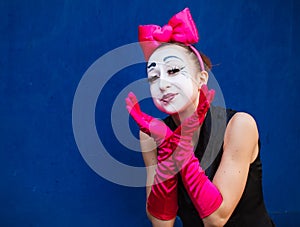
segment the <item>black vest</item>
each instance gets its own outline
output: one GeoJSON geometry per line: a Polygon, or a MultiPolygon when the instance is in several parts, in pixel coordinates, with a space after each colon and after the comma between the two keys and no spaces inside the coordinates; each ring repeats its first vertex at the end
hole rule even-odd
{"type": "MultiPolygon", "coordinates": [[[[246,186],[241,198],[236,208],[225,226],[226,227],[262,227],[275,226],[267,213],[264,203],[262,188],[262,166],[259,153],[255,161],[250,166],[246,186]]],[[[199,140],[195,150],[195,155],[199,160],[203,169],[205,169],[206,174],[212,182],[212,180],[219,166],[223,152],[223,144],[225,129],[231,117],[237,112],[232,110],[212,106],[208,112],[205,120],[201,128],[199,140]]],[[[182,181],[179,173],[178,176],[178,201],[179,209],[177,214],[180,218],[184,227],[199,227],[204,226],[202,221],[199,215],[187,193],[182,181]]],[[[177,127],[171,116],[169,116],[163,120],[174,131],[177,127]]]]}

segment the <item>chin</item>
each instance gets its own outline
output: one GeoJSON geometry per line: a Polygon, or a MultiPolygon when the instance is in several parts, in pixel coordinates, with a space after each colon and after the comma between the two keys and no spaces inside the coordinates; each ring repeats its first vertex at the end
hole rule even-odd
{"type": "Polygon", "coordinates": [[[185,110],[185,108],[189,105],[184,105],[177,103],[176,104],[174,103],[164,104],[154,99],[154,103],[158,110],[169,115],[172,115],[177,114],[185,110]]]}
{"type": "Polygon", "coordinates": [[[166,114],[171,115],[177,113],[175,110],[170,110],[170,109],[159,106],[155,106],[159,109],[158,110],[166,114]]]}
{"type": "Polygon", "coordinates": [[[158,109],[159,110],[162,112],[167,114],[170,115],[178,114],[181,110],[182,109],[178,109],[173,107],[169,105],[169,106],[156,105],[156,106],[158,109]]]}

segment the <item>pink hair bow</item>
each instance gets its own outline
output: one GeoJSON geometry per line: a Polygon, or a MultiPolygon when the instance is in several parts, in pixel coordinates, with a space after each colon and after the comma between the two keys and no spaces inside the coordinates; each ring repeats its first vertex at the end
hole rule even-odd
{"type": "MultiPolygon", "coordinates": [[[[138,29],[139,33],[138,34],[138,38],[141,46],[144,53],[145,59],[148,60],[154,50],[164,42],[177,42],[182,43],[188,46],[198,42],[199,38],[198,32],[195,24],[192,18],[189,8],[185,8],[184,10],[176,14],[170,19],[168,23],[162,27],[155,25],[140,25],[138,29]]],[[[199,57],[199,53],[194,53],[199,57]]],[[[191,49],[195,52],[194,48],[191,49]]]]}

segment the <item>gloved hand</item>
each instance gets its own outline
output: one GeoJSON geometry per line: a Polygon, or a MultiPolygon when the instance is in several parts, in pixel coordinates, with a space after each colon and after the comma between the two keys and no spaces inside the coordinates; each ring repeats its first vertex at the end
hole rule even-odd
{"type": "Polygon", "coordinates": [[[132,117],[136,122],[140,128],[141,131],[147,134],[152,137],[155,141],[157,145],[157,149],[158,153],[157,159],[159,162],[166,159],[172,153],[172,149],[166,141],[172,137],[173,133],[173,131],[161,120],[153,117],[141,111],[141,110],[136,97],[131,91],[126,99],[126,107],[128,111],[132,117]]]}
{"type": "Polygon", "coordinates": [[[214,91],[208,91],[207,87],[203,87],[200,96],[200,98],[196,113],[195,113],[181,124],[181,131],[180,135],[176,129],[169,143],[174,143],[178,146],[172,155],[173,163],[176,163],[177,169],[179,169],[183,183],[191,199],[201,218],[207,217],[217,209],[221,204],[223,199],[219,191],[214,184],[210,181],[201,167],[199,161],[194,154],[194,148],[191,143],[193,134],[194,132],[204,120],[207,111],[214,96],[214,91]]]}
{"type": "Polygon", "coordinates": [[[152,137],[155,141],[158,147],[160,152],[158,156],[158,160],[164,160],[173,153],[178,144],[179,140],[182,127],[185,127],[184,131],[185,131],[186,136],[192,136],[193,132],[203,123],[206,114],[214,97],[214,90],[208,90],[207,86],[203,85],[200,91],[199,102],[196,111],[189,117],[173,132],[164,122],[145,113],[141,111],[141,110],[136,97],[131,91],[126,99],[126,107],[129,113],[139,126],[140,130],[152,137]],[[172,143],[169,142],[172,140],[172,143]]]}
{"type": "Polygon", "coordinates": [[[154,139],[157,144],[157,155],[158,164],[156,170],[156,174],[154,177],[154,182],[151,188],[151,191],[147,201],[147,208],[149,213],[153,216],[159,219],[164,220],[170,220],[176,217],[177,212],[178,208],[177,197],[177,175],[170,173],[169,168],[174,169],[177,167],[172,163],[166,163],[162,161],[169,157],[172,152],[171,147],[161,147],[162,143],[168,146],[168,143],[163,143],[170,138],[173,134],[172,130],[162,121],[144,113],[141,110],[135,95],[131,91],[126,99],[126,107],[128,111],[133,118],[137,123],[142,131],[150,136],[154,139]]]}
{"type": "MultiPolygon", "coordinates": [[[[171,219],[176,216],[177,208],[177,178],[175,175],[181,167],[185,166],[185,162],[190,161],[190,159],[193,155],[193,147],[191,144],[192,137],[194,132],[203,122],[207,111],[214,96],[214,90],[208,91],[207,87],[205,84],[201,89],[198,106],[193,115],[188,118],[173,132],[161,121],[146,114],[141,111],[134,93],[130,93],[126,99],[127,109],[142,131],[151,136],[152,136],[158,145],[158,164],[153,186],[147,202],[149,212],[154,216],[160,219],[166,220],[171,219]],[[184,134],[180,135],[181,130],[184,134]],[[174,153],[175,149],[179,151],[174,153]],[[173,153],[173,157],[169,156],[173,153]]],[[[180,171],[184,173],[186,171],[180,171]]]]}

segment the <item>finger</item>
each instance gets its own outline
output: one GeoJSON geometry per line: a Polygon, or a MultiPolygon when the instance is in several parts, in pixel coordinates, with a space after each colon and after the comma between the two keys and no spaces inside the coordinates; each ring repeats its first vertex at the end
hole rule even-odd
{"type": "Polygon", "coordinates": [[[207,102],[210,103],[213,101],[215,95],[215,91],[212,89],[208,91],[206,95],[207,102]]]}
{"type": "Polygon", "coordinates": [[[133,106],[131,99],[128,97],[124,99],[126,100],[125,101],[127,105],[133,106]]]}
{"type": "Polygon", "coordinates": [[[135,95],[131,92],[130,92],[127,97],[127,99],[130,103],[132,106],[133,107],[136,103],[135,99],[136,101],[135,95]]]}
{"type": "Polygon", "coordinates": [[[135,108],[135,109],[137,112],[141,112],[140,105],[139,107],[138,101],[134,93],[132,92],[131,91],[128,95],[128,98],[131,100],[133,108],[135,108]]]}
{"type": "Polygon", "coordinates": [[[213,101],[215,94],[215,90],[211,89],[209,93],[209,99],[208,99],[210,103],[213,101]]]}
{"type": "Polygon", "coordinates": [[[202,86],[200,90],[200,94],[199,101],[200,104],[204,103],[207,99],[207,86],[203,85],[202,86]]]}
{"type": "Polygon", "coordinates": [[[142,126],[144,122],[141,116],[142,115],[138,115],[140,114],[134,110],[136,109],[131,108],[130,106],[126,106],[126,108],[131,116],[136,122],[140,127],[142,126]]]}
{"type": "Polygon", "coordinates": [[[208,88],[206,84],[203,84],[201,87],[201,91],[205,94],[207,94],[208,90],[208,88]]]}
{"type": "Polygon", "coordinates": [[[132,108],[130,106],[126,106],[126,108],[130,115],[132,112],[132,108]]]}
{"type": "Polygon", "coordinates": [[[133,92],[129,92],[128,97],[130,97],[131,100],[137,102],[137,99],[134,93],[133,92]]]}
{"type": "Polygon", "coordinates": [[[130,111],[128,112],[130,112],[134,105],[133,105],[132,101],[128,98],[125,99],[126,104],[126,108],[129,107],[130,109],[130,111]]]}
{"type": "Polygon", "coordinates": [[[215,95],[215,91],[213,89],[209,90],[208,89],[207,85],[202,85],[200,92],[199,103],[203,103],[207,101],[210,103],[213,101],[215,95]]]}
{"type": "Polygon", "coordinates": [[[125,99],[126,103],[126,108],[132,117],[139,115],[141,115],[141,112],[139,111],[137,111],[136,106],[137,104],[134,103],[130,97],[128,97],[125,99]]]}

